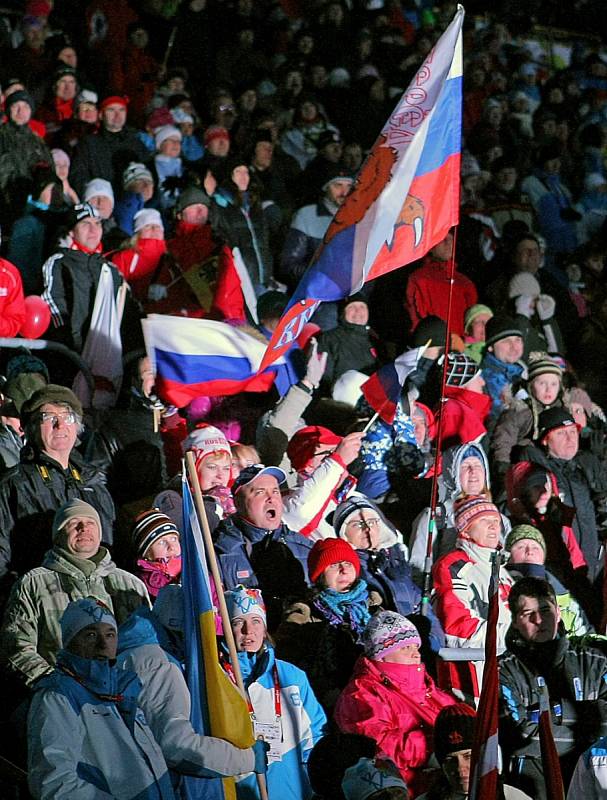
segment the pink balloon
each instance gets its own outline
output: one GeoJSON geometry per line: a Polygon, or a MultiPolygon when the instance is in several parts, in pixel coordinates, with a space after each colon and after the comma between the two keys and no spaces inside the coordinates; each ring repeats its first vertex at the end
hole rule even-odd
{"type": "Polygon", "coordinates": [[[24,338],[35,339],[42,337],[47,330],[51,320],[51,313],[48,304],[39,296],[32,295],[26,297],[24,302],[25,304],[26,316],[20,331],[20,335],[24,338]]]}

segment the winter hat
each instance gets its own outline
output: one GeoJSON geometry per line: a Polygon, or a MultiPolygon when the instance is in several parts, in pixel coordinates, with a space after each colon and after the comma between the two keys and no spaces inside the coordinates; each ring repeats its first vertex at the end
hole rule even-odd
{"type": "Polygon", "coordinates": [[[180,143],[183,137],[181,131],[174,125],[163,125],[155,131],[155,146],[158,151],[165,140],[172,139],[177,139],[180,143]]]}
{"type": "Polygon", "coordinates": [[[326,568],[341,561],[348,561],[354,566],[357,578],[359,576],[361,567],[359,558],[356,552],[349,543],[342,539],[332,538],[316,541],[308,555],[307,563],[310,582],[314,583],[318,580],[326,568]]]}
{"type": "Polygon", "coordinates": [[[463,388],[481,372],[480,368],[478,363],[468,356],[462,353],[448,353],[447,358],[448,362],[447,369],[446,385],[450,386],[463,388]]]}
{"type": "Polygon", "coordinates": [[[238,585],[232,590],[225,592],[225,599],[230,620],[249,614],[255,614],[263,619],[265,625],[267,620],[266,615],[266,607],[260,590],[255,588],[247,588],[242,585],[238,585]]]}
{"type": "Polygon", "coordinates": [[[441,319],[435,316],[431,315],[421,319],[413,332],[413,338],[411,344],[412,347],[420,347],[425,345],[429,342],[428,347],[444,347],[446,335],[446,323],[441,319]]]}
{"type": "Polygon", "coordinates": [[[349,88],[351,80],[350,72],[343,67],[336,67],[329,72],[328,79],[329,85],[333,88],[349,88]]]}
{"type": "Polygon", "coordinates": [[[492,319],[494,315],[492,310],[488,306],[481,304],[475,304],[467,309],[464,316],[464,329],[467,334],[473,322],[480,314],[488,314],[492,319]]]}
{"type": "Polygon", "coordinates": [[[472,748],[475,728],[476,713],[473,708],[463,703],[456,704],[444,707],[437,716],[434,725],[434,749],[437,760],[442,765],[448,756],[453,753],[472,748]]]}
{"type": "Polygon", "coordinates": [[[26,424],[30,417],[37,412],[45,404],[66,404],[80,417],[82,417],[83,411],[81,403],[74,393],[69,388],[56,384],[49,384],[34,393],[23,405],[21,411],[21,419],[22,423],[26,424]]]}
{"type": "Polygon", "coordinates": [[[108,198],[114,203],[114,193],[110,182],[101,178],[95,178],[87,183],[85,186],[84,197],[84,202],[87,203],[94,197],[99,196],[108,198]]]}
{"type": "Polygon", "coordinates": [[[521,540],[528,539],[535,541],[542,547],[544,554],[546,554],[546,545],[545,540],[541,532],[534,526],[527,524],[521,524],[513,527],[506,538],[504,548],[509,552],[515,544],[521,540]]]}
{"type": "Polygon", "coordinates": [[[594,411],[592,400],[586,391],[579,387],[573,387],[564,393],[564,405],[570,410],[573,403],[578,404],[582,406],[588,418],[593,415],[594,411]]]}
{"type": "Polygon", "coordinates": [[[167,107],[158,107],[151,113],[146,122],[146,127],[152,130],[152,132],[156,132],[160,128],[164,126],[171,125],[174,123],[174,117],[167,107]]]}
{"type": "Polygon", "coordinates": [[[33,355],[26,348],[20,348],[18,354],[9,359],[6,366],[6,379],[9,381],[21,374],[28,373],[39,373],[44,376],[47,383],[50,377],[47,366],[41,359],[33,355]]]}
{"type": "Polygon", "coordinates": [[[62,77],[71,76],[77,79],[77,75],[76,70],[72,67],[66,64],[63,64],[54,71],[52,78],[52,85],[59,81],[62,77]]]}
{"type": "Polygon", "coordinates": [[[356,764],[345,771],[341,786],[345,800],[367,800],[377,793],[390,787],[402,788],[407,797],[407,785],[400,776],[378,769],[373,760],[362,758],[356,764]]]}
{"type": "Polygon", "coordinates": [[[63,529],[69,520],[75,517],[83,517],[93,519],[97,524],[101,535],[103,531],[100,516],[96,509],[88,503],[78,498],[75,498],[63,504],[56,512],[53,519],[52,528],[53,542],[57,536],[63,529]]]}
{"type": "Polygon", "coordinates": [[[537,441],[542,443],[545,438],[551,431],[564,427],[577,426],[575,421],[568,410],[561,407],[552,407],[541,412],[538,418],[538,434],[537,441]]]}
{"type": "Polygon", "coordinates": [[[128,166],[124,171],[122,175],[122,180],[123,188],[127,189],[130,184],[138,180],[145,180],[153,183],[153,177],[150,171],[144,164],[137,162],[130,162],[128,166]]]}
{"type": "Polygon", "coordinates": [[[252,138],[252,145],[254,146],[260,142],[265,142],[273,144],[273,140],[271,132],[269,130],[261,128],[257,128],[253,133],[252,138]]]}
{"type": "Polygon", "coordinates": [[[8,117],[10,114],[10,109],[12,105],[20,101],[26,102],[29,105],[33,112],[35,108],[35,104],[33,99],[29,93],[25,90],[21,89],[10,94],[5,100],[5,111],[8,117]]]}
{"type": "Polygon", "coordinates": [[[486,328],[485,348],[488,348],[500,340],[513,336],[518,336],[522,338],[523,334],[518,324],[512,318],[504,316],[494,316],[488,322],[486,328]]]}
{"type": "Polygon", "coordinates": [[[249,484],[257,478],[263,475],[269,475],[275,478],[278,482],[279,486],[286,482],[286,474],[281,468],[270,466],[267,467],[259,464],[243,468],[232,485],[233,496],[241,489],[249,484]]]}
{"type": "Polygon", "coordinates": [[[304,469],[313,457],[316,449],[319,445],[324,445],[328,447],[336,447],[341,442],[341,438],[327,428],[320,426],[306,426],[295,433],[287,445],[287,454],[294,470],[298,472],[304,469]]]}
{"type": "Polygon", "coordinates": [[[135,234],[141,230],[147,225],[158,225],[164,229],[162,218],[158,210],[149,208],[143,208],[134,215],[133,220],[134,225],[133,227],[135,234]]]}
{"type": "Polygon", "coordinates": [[[545,352],[534,351],[530,353],[527,362],[527,379],[529,383],[541,374],[555,374],[562,379],[562,370],[559,364],[545,352]]]}
{"type": "Polygon", "coordinates": [[[205,457],[217,452],[221,452],[225,453],[231,457],[231,449],[228,441],[224,433],[216,427],[211,425],[206,425],[195,429],[190,433],[183,443],[184,452],[191,451],[195,453],[196,461],[202,460],[205,457]]]}
{"type": "Polygon", "coordinates": [[[535,277],[529,272],[517,272],[510,280],[508,286],[508,298],[513,299],[521,296],[532,297],[537,297],[541,292],[541,288],[539,283],[535,277]]]}
{"type": "Polygon", "coordinates": [[[519,499],[522,493],[527,489],[534,487],[544,487],[548,478],[548,474],[544,468],[532,462],[524,461],[512,465],[508,468],[505,480],[508,508],[513,511],[514,500],[519,499]]]}
{"type": "Polygon", "coordinates": [[[369,378],[369,376],[357,370],[347,370],[335,381],[332,391],[332,399],[335,401],[345,403],[353,407],[355,407],[362,394],[361,387],[369,378]]]}
{"type": "Polygon", "coordinates": [[[482,495],[468,495],[455,502],[454,509],[454,520],[458,535],[462,535],[478,517],[488,514],[492,514],[500,516],[500,512],[495,504],[482,495]]]}
{"type": "Polygon", "coordinates": [[[322,192],[326,190],[331,183],[338,181],[343,181],[353,183],[354,181],[352,174],[338,164],[331,164],[333,163],[327,165],[323,172],[321,188],[322,192]]]}
{"type": "Polygon", "coordinates": [[[175,207],[176,213],[181,213],[186,207],[196,204],[202,204],[210,208],[211,204],[211,201],[208,195],[203,191],[194,187],[189,187],[179,194],[175,207]]]}
{"type": "Polygon", "coordinates": [[[163,536],[171,534],[181,535],[179,531],[172,519],[158,509],[154,508],[143,512],[136,517],[131,533],[132,542],[137,552],[138,557],[144,558],[147,551],[152,544],[163,536]]]}
{"type": "Polygon", "coordinates": [[[421,647],[421,637],[415,625],[406,617],[398,613],[390,611],[382,611],[372,616],[363,632],[362,637],[365,654],[368,658],[375,660],[381,660],[392,651],[411,644],[421,647]]]}
{"type": "Polygon", "coordinates": [[[350,516],[357,511],[367,509],[379,514],[379,511],[372,501],[363,496],[356,496],[347,499],[338,505],[334,511],[332,517],[332,525],[338,537],[345,538],[345,528],[350,516]]]}
{"type": "Polygon", "coordinates": [[[74,101],[74,110],[80,105],[86,103],[97,105],[98,103],[98,94],[94,91],[90,89],[82,89],[76,97],[74,101]]]}
{"type": "Polygon", "coordinates": [[[194,123],[194,118],[189,114],[180,108],[175,108],[170,112],[174,123],[177,124],[183,124],[187,123],[192,124],[194,123]]]}
{"type": "Polygon", "coordinates": [[[88,202],[84,202],[75,205],[71,208],[67,218],[67,222],[68,230],[71,230],[81,221],[88,218],[101,219],[100,215],[97,209],[88,202]]]}
{"type": "Polygon", "coordinates": [[[32,179],[31,192],[32,198],[37,199],[46,188],[48,186],[52,184],[58,187],[62,187],[62,183],[56,173],[54,163],[51,165],[45,162],[41,162],[34,167],[31,172],[32,179]]]}
{"type": "Polygon", "coordinates": [[[111,95],[106,97],[102,100],[98,110],[103,111],[107,107],[111,105],[120,105],[124,107],[124,108],[128,108],[129,101],[128,97],[124,96],[115,95],[111,95]]]}
{"type": "Polygon", "coordinates": [[[23,404],[37,391],[45,386],[47,382],[43,376],[37,373],[24,372],[19,374],[7,381],[2,391],[5,396],[5,400],[2,406],[2,414],[5,416],[11,416],[15,417],[19,416],[23,404]]]}
{"type": "Polygon", "coordinates": [[[117,623],[110,609],[99,600],[92,598],[82,598],[70,602],[66,608],[60,620],[62,648],[66,648],[73,638],[83,629],[98,623],[105,623],[110,625],[117,631],[117,623]]]}
{"type": "Polygon", "coordinates": [[[607,179],[600,173],[595,172],[587,175],[584,181],[584,187],[585,191],[590,192],[594,191],[601,187],[607,185],[607,179]]]}
{"type": "Polygon", "coordinates": [[[210,142],[216,139],[225,139],[230,140],[230,136],[229,132],[225,127],[217,125],[211,125],[205,130],[203,138],[203,142],[205,146],[208,146],[210,142]]]}
{"type": "Polygon", "coordinates": [[[280,318],[286,307],[289,300],[289,296],[283,292],[275,290],[270,290],[262,294],[257,301],[257,316],[260,321],[267,319],[280,318]]]}
{"type": "Polygon", "coordinates": [[[50,150],[55,167],[61,166],[65,166],[69,168],[71,160],[68,154],[63,150],[59,148],[54,148],[50,150]]]}

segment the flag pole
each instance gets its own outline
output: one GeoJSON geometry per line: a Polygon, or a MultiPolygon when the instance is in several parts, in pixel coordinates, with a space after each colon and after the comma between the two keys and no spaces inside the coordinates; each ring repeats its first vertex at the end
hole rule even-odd
{"type": "MultiPolygon", "coordinates": [[[[188,474],[193,491],[196,512],[201,525],[208,563],[215,585],[218,597],[219,612],[222,622],[224,637],[227,645],[234,678],[238,689],[246,701],[248,699],[239,665],[234,637],[227,609],[222,582],[215,553],[199,480],[195,465],[193,453],[189,450],[185,455],[188,474]]],[[[261,800],[268,800],[266,774],[255,773],[261,800]]]]}
{"type": "Polygon", "coordinates": [[[457,226],[454,226],[452,248],[449,266],[449,289],[443,362],[440,389],[439,412],[435,445],[434,473],[432,481],[431,493],[430,514],[428,524],[426,552],[424,564],[421,605],[420,610],[422,616],[428,616],[431,590],[431,574],[433,559],[433,545],[436,528],[436,515],[438,496],[438,480],[440,472],[440,461],[443,425],[443,415],[442,411],[445,400],[444,396],[447,376],[448,362],[447,355],[450,348],[452,305],[454,287],[455,257],[457,233],[457,226]]]}
{"type": "Polygon", "coordinates": [[[201,525],[209,568],[214,581],[218,597],[219,612],[236,684],[244,699],[247,699],[246,693],[239,665],[234,637],[225,600],[223,586],[217,562],[199,480],[192,451],[187,452],[185,456],[189,479],[192,487],[196,511],[201,525]]]}

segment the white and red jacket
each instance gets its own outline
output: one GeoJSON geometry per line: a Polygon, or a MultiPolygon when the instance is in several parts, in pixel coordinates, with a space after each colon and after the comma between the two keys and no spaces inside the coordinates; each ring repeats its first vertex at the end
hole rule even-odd
{"type": "MultiPolygon", "coordinates": [[[[459,537],[455,550],[437,560],[433,568],[433,607],[445,633],[447,648],[484,648],[486,636],[492,549],[480,546],[471,541],[459,537]]],[[[483,661],[464,661],[460,662],[442,662],[439,666],[439,684],[443,689],[452,688],[455,694],[469,701],[478,699],[482,682],[483,661]]],[[[499,615],[497,627],[497,648],[498,656],[505,648],[505,636],[512,620],[507,604],[507,599],[514,581],[503,566],[500,570],[499,597],[499,615]]]]}

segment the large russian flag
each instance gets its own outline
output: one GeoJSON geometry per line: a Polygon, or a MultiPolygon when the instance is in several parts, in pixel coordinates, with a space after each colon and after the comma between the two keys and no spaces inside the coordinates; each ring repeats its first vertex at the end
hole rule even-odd
{"type": "Polygon", "coordinates": [[[239,328],[218,321],[151,314],[141,322],[147,349],[156,377],[156,389],[160,397],[178,407],[183,407],[199,396],[231,395],[246,391],[251,392],[265,392],[275,383],[280,394],[284,394],[297,378],[281,358],[266,370],[260,371],[260,364],[266,348],[265,343],[239,328]]]}
{"type": "Polygon", "coordinates": [[[461,31],[465,10],[459,5],[454,19],[423,63],[382,130],[361,169],[352,191],[335,215],[319,249],[297,288],[271,340],[261,365],[262,370],[284,353],[295,340],[321,301],[336,301],[357,291],[365,282],[418,259],[442,239],[459,219],[459,175],[461,142],[462,52],[461,31]]]}

